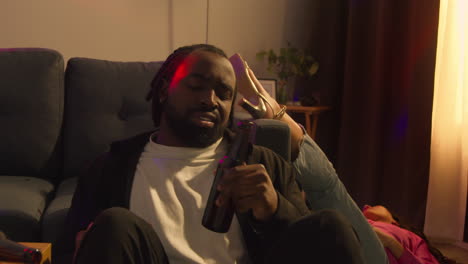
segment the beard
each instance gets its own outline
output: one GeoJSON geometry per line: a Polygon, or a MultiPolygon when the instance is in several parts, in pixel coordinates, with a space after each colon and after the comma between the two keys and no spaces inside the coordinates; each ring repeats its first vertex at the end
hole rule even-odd
{"type": "Polygon", "coordinates": [[[221,120],[219,112],[217,109],[211,109],[201,106],[202,107],[188,109],[184,114],[180,114],[176,111],[175,107],[166,101],[163,109],[163,114],[169,127],[170,127],[172,131],[187,147],[202,148],[212,145],[222,137],[227,126],[227,124],[221,124],[221,120]],[[214,126],[209,128],[198,126],[190,121],[190,114],[194,112],[211,112],[215,113],[217,117],[216,122],[214,122],[214,126]]]}

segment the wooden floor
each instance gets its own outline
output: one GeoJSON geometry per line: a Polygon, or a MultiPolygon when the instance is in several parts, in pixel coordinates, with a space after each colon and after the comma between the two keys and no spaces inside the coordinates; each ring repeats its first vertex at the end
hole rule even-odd
{"type": "Polygon", "coordinates": [[[432,243],[435,247],[439,249],[444,255],[456,261],[461,264],[468,264],[468,247],[465,248],[457,245],[447,243],[443,243],[439,242],[440,243],[432,243]]]}

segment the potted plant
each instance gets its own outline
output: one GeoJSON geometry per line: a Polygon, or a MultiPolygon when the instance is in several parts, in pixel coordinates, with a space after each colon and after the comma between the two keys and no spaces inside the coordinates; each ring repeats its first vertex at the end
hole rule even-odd
{"type": "Polygon", "coordinates": [[[314,75],[318,70],[319,66],[318,62],[306,50],[295,48],[288,42],[286,48],[281,48],[277,54],[273,49],[260,51],[256,54],[256,58],[263,61],[266,58],[268,65],[267,70],[272,73],[276,74],[278,78],[278,82],[277,99],[279,103],[284,104],[288,101],[288,97],[287,84],[290,79],[299,76],[304,76],[306,77],[314,75]]]}

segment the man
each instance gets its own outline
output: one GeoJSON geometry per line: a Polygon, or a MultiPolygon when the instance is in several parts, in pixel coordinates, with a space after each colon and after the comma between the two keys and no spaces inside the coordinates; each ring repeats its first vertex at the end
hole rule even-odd
{"type": "Polygon", "coordinates": [[[200,224],[218,161],[226,154],[233,136],[229,129],[236,92],[236,79],[232,66],[223,51],[213,46],[203,44],[179,48],[168,58],[154,78],[148,98],[152,100],[153,110],[153,120],[158,130],[112,144],[110,152],[94,163],[87,174],[80,178],[67,219],[68,234],[62,252],[71,253],[76,246],[75,259],[77,263],[308,263],[362,263],[362,258],[357,239],[350,225],[337,214],[331,211],[310,214],[295,180],[292,167],[270,150],[254,145],[245,164],[226,170],[222,182],[217,188],[221,193],[215,204],[222,206],[231,200],[237,212],[228,232],[224,234],[211,232],[200,224]]]}

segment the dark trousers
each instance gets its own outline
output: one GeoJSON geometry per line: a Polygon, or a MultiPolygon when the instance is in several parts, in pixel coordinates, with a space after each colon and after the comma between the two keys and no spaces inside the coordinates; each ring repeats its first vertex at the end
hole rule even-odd
{"type": "MultiPolygon", "coordinates": [[[[330,210],[324,210],[312,214],[298,221],[289,227],[287,231],[282,234],[280,239],[267,255],[264,263],[320,263],[359,264],[364,263],[358,239],[351,225],[339,214],[330,210]]],[[[129,211],[121,208],[112,208],[104,211],[96,218],[95,224],[86,235],[77,254],[76,263],[80,264],[84,263],[141,264],[165,264],[169,262],[162,245],[151,225],[129,211]]]]}

